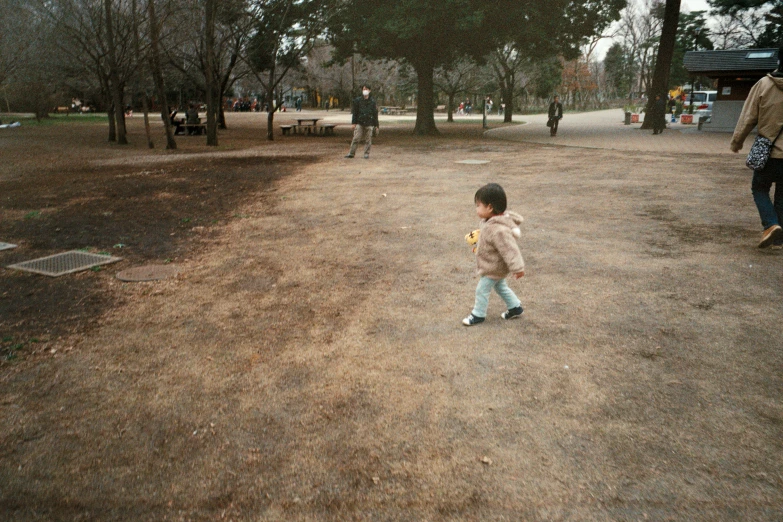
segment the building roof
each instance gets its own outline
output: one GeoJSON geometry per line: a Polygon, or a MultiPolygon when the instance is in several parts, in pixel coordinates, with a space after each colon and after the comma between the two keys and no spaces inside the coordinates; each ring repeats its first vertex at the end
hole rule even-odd
{"type": "Polygon", "coordinates": [[[777,69],[778,49],[767,49],[748,49],[705,51],[690,51],[685,53],[684,60],[685,69],[690,73],[695,73],[710,76],[731,76],[741,73],[752,74],[760,76],[777,69]]]}

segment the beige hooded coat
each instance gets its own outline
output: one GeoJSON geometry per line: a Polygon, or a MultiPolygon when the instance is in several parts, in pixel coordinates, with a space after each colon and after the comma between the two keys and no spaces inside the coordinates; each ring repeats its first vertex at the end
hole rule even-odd
{"type": "MultiPolygon", "coordinates": [[[[768,75],[757,82],[751,90],[746,100],[738,122],[735,129],[731,143],[731,150],[736,151],[741,150],[745,139],[754,127],[758,126],[758,134],[774,141],[783,126],[783,77],[776,72],[768,75]]],[[[775,158],[783,158],[783,136],[776,141],[770,157],[775,158]]]]}
{"type": "Polygon", "coordinates": [[[522,216],[512,211],[507,211],[503,214],[491,217],[482,223],[476,256],[478,274],[493,279],[503,279],[510,273],[519,273],[526,267],[515,238],[521,237],[519,226],[523,221],[522,216]]]}

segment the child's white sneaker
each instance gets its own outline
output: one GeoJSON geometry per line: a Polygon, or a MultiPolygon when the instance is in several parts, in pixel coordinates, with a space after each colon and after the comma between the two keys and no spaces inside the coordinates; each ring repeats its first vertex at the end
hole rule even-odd
{"type": "Polygon", "coordinates": [[[479,324],[485,321],[485,317],[480,317],[474,316],[472,313],[463,319],[462,323],[466,326],[471,326],[479,324]]]}
{"type": "Polygon", "coordinates": [[[513,319],[519,317],[523,314],[523,309],[521,305],[512,309],[506,311],[501,314],[501,318],[505,320],[513,319]]]}

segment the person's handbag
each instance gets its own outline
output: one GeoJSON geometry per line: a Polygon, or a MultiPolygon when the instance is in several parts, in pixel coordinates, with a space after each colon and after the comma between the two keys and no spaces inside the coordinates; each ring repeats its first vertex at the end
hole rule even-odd
{"type": "Polygon", "coordinates": [[[551,128],[553,125],[553,118],[549,118],[546,124],[546,126],[551,128]]]}
{"type": "Polygon", "coordinates": [[[775,139],[771,141],[764,136],[758,135],[750,149],[746,162],[747,167],[754,171],[764,169],[769,158],[775,143],[783,131],[783,127],[775,139]]]}

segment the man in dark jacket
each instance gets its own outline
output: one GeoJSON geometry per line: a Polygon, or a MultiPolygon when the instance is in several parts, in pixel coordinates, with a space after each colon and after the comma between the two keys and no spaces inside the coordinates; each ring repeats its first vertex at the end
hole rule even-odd
{"type": "Polygon", "coordinates": [[[562,105],[559,101],[559,96],[555,95],[553,101],[550,105],[548,111],[549,123],[551,123],[550,128],[550,136],[556,136],[559,123],[559,121],[563,116],[563,109],[562,105]]]}
{"type": "Polygon", "coordinates": [[[362,85],[362,96],[355,98],[352,105],[352,121],[354,133],[349,153],[345,158],[353,158],[360,140],[365,142],[364,154],[364,158],[368,160],[372,141],[372,136],[375,129],[379,128],[378,115],[378,111],[375,100],[370,97],[370,88],[366,85],[362,85]]]}
{"type": "Polygon", "coordinates": [[[653,123],[654,135],[661,134],[666,126],[666,101],[662,99],[661,94],[656,94],[651,116],[653,119],[653,123]]]}

